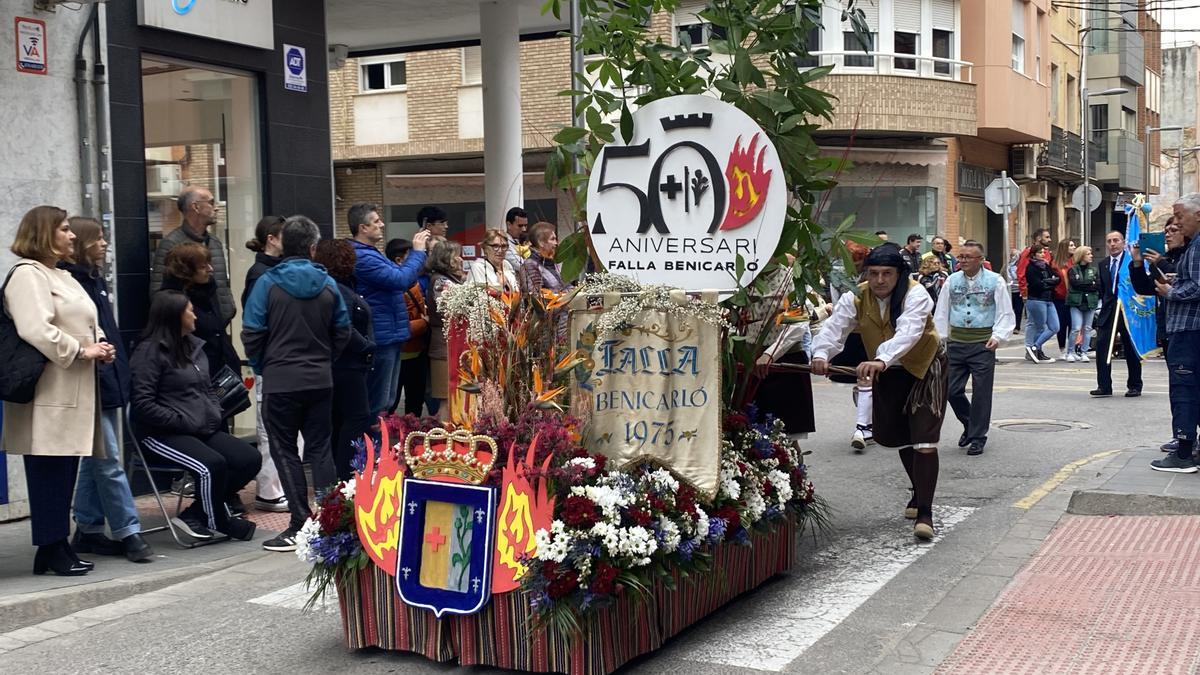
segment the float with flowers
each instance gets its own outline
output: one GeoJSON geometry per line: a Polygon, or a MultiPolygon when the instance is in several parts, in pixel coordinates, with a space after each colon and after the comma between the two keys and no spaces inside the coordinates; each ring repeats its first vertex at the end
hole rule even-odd
{"type": "Polygon", "coordinates": [[[410,417],[383,419],[378,436],[365,438],[352,480],[327,490],[298,538],[298,555],[313,567],[309,579],[315,597],[336,592],[348,647],[413,651],[433,660],[538,672],[607,673],[664,642],[738,596],[792,567],[802,530],[823,525],[825,512],[806,470],[802,449],[779,421],[752,405],[766,349],[789,325],[806,320],[784,256],[776,257],[786,193],[775,149],[743,112],[709,97],[685,96],[657,101],[639,110],[631,142],[606,147],[596,166],[620,163],[624,191],[610,191],[602,169],[593,173],[589,238],[596,257],[606,267],[641,267],[641,274],[586,274],[564,292],[517,295],[468,284],[453,287],[438,304],[446,317],[451,387],[448,422],[410,417]],[[629,198],[630,186],[680,181],[689,187],[650,199],[629,198]],[[653,283],[668,264],[670,284],[653,283]]]}

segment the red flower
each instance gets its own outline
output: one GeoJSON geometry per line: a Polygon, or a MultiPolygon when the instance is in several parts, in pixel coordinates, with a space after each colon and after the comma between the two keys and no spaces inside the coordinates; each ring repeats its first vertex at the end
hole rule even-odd
{"type": "Polygon", "coordinates": [[[763,486],[763,496],[770,496],[775,490],[774,486],[768,481],[764,481],[763,486]]]}
{"type": "Polygon", "coordinates": [[[628,510],[627,514],[632,521],[637,525],[647,527],[651,525],[652,519],[650,514],[642,509],[632,508],[628,510]]]}
{"type": "Polygon", "coordinates": [[[656,495],[650,495],[648,498],[649,505],[654,512],[661,512],[666,511],[668,507],[665,501],[656,495]]]}
{"type": "Polygon", "coordinates": [[[595,469],[593,475],[597,475],[603,472],[605,469],[608,457],[600,454],[596,454],[591,456],[595,462],[595,469]]]}
{"type": "Polygon", "coordinates": [[[612,594],[615,589],[615,581],[619,571],[614,567],[605,563],[600,563],[597,568],[590,586],[591,592],[598,594],[612,594]]]}
{"type": "Polygon", "coordinates": [[[745,428],[747,425],[749,420],[743,413],[727,413],[725,420],[726,429],[731,431],[745,428]]]}
{"type": "Polygon", "coordinates": [[[330,505],[326,505],[321,508],[318,519],[322,531],[326,533],[333,533],[340,529],[343,512],[343,502],[330,505]]]}
{"type": "Polygon", "coordinates": [[[553,561],[547,561],[542,563],[541,568],[541,572],[544,577],[548,579],[556,575],[558,563],[553,561]]]}
{"type": "Polygon", "coordinates": [[[547,593],[552,600],[556,600],[568,595],[578,587],[578,573],[574,570],[568,570],[559,575],[550,582],[547,588],[547,593]]]}
{"type": "Polygon", "coordinates": [[[575,495],[571,495],[566,498],[561,515],[564,522],[571,527],[584,528],[589,528],[597,522],[599,518],[598,510],[596,504],[586,497],[575,495]]]}
{"type": "Polygon", "coordinates": [[[736,508],[731,505],[727,505],[720,508],[715,515],[725,520],[728,524],[728,529],[731,530],[735,529],[740,526],[740,517],[736,508]]]}

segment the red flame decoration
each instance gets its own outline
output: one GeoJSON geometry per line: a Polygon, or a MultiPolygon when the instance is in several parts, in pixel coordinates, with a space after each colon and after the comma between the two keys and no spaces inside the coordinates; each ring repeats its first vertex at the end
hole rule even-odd
{"type": "Polygon", "coordinates": [[[765,203],[773,170],[763,170],[766,151],[766,145],[759,151],[757,147],[761,134],[756,133],[752,138],[748,148],[742,149],[742,137],[739,136],[729,157],[725,173],[729,188],[729,205],[725,216],[719,230],[732,230],[744,226],[758,214],[765,203]]]}
{"type": "Polygon", "coordinates": [[[366,459],[363,471],[355,474],[354,512],[359,539],[371,560],[388,574],[395,574],[398,546],[400,505],[402,498],[402,484],[405,472],[395,449],[390,446],[387,424],[381,424],[382,435],[376,464],[377,449],[368,435],[364,434],[366,449],[366,459]]]}
{"type": "Polygon", "coordinates": [[[496,554],[493,561],[492,593],[505,593],[518,588],[528,567],[519,561],[522,556],[531,556],[536,550],[534,534],[540,529],[549,529],[553,518],[554,500],[548,496],[545,475],[553,456],[547,456],[541,467],[540,476],[534,476],[532,483],[529,479],[534,467],[538,437],[534,436],[524,460],[517,464],[515,457],[515,443],[510,447],[507,464],[502,473],[500,504],[496,525],[496,554]]]}

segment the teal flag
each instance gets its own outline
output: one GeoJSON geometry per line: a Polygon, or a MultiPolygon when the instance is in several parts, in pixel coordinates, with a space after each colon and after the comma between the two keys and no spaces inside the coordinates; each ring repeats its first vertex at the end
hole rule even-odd
{"type": "MultiPolygon", "coordinates": [[[[1130,250],[1132,243],[1139,241],[1142,226],[1141,219],[1142,214],[1141,209],[1131,203],[1124,207],[1127,217],[1126,246],[1126,266],[1118,278],[1118,302],[1132,341],[1140,357],[1144,358],[1158,349],[1156,331],[1156,297],[1135,294],[1129,274],[1129,266],[1133,264],[1130,250]]],[[[1113,322],[1114,330],[1117,322],[1113,322]]],[[[1143,261],[1143,265],[1149,264],[1143,261]]]]}

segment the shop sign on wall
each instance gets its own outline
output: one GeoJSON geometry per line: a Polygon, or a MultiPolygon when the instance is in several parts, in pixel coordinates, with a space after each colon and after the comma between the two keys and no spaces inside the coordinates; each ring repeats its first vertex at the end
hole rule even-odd
{"type": "Polygon", "coordinates": [[[284,87],[290,91],[307,92],[306,49],[302,47],[291,45],[284,43],[283,47],[284,61],[284,87]]]}
{"type": "Polygon", "coordinates": [[[138,25],[191,34],[205,38],[271,50],[275,48],[273,25],[273,0],[137,0],[138,25]]]}
{"type": "Polygon", "coordinates": [[[689,290],[734,288],[738,283],[749,284],[771,258],[780,240],[787,203],[785,177],[778,153],[764,131],[745,112],[710,96],[682,95],[656,100],[634,113],[633,139],[630,144],[612,143],[601,150],[588,184],[588,221],[594,247],[607,272],[629,275],[642,283],[661,283],[689,290]],[[739,255],[745,266],[738,280],[736,270],[739,255]]]}
{"type": "Polygon", "coordinates": [[[15,17],[16,46],[16,69],[20,72],[44,75],[48,73],[48,67],[46,37],[46,26],[44,22],[36,19],[21,17],[15,17]]]}

